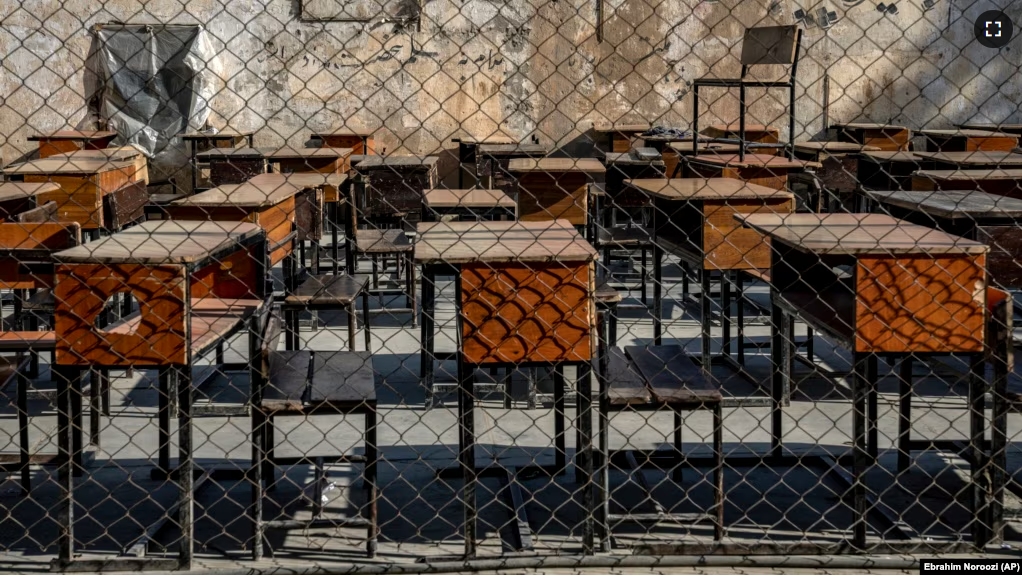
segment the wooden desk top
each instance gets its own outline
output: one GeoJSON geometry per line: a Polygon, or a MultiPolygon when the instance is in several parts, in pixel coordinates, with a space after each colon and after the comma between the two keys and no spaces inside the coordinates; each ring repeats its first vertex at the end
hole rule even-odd
{"type": "Polygon", "coordinates": [[[906,126],[883,123],[853,122],[851,123],[836,123],[831,125],[831,128],[841,130],[841,129],[852,130],[872,130],[895,131],[908,130],[906,126]]]}
{"type": "Polygon", "coordinates": [[[717,155],[705,154],[692,157],[689,161],[719,166],[738,168],[748,168],[753,167],[783,169],[794,169],[817,168],[823,166],[818,162],[797,160],[790,160],[786,157],[764,154],[746,154],[743,160],[739,160],[739,154],[723,154],[717,155]]]}
{"type": "Polygon", "coordinates": [[[423,157],[411,155],[393,155],[389,156],[367,155],[358,163],[357,168],[359,171],[368,170],[377,170],[395,167],[420,167],[429,169],[435,166],[440,158],[433,156],[427,156],[423,157]]]}
{"type": "Polygon", "coordinates": [[[141,151],[133,146],[121,146],[95,150],[81,150],[52,155],[47,158],[64,158],[103,159],[116,162],[133,160],[143,155],[141,151]]]}
{"type": "Polygon", "coordinates": [[[1012,219],[1022,217],[1022,200],[984,192],[964,190],[965,191],[864,191],[879,202],[948,219],[967,218],[989,218],[1012,219]]]}
{"type": "Polygon", "coordinates": [[[964,123],[957,126],[962,129],[990,131],[995,132],[1006,132],[1014,134],[1022,133],[1022,124],[1014,123],[964,123]]]}
{"type": "Polygon", "coordinates": [[[840,154],[857,153],[871,151],[880,151],[879,147],[851,142],[831,141],[806,141],[794,143],[794,151],[813,154],[820,153],[840,154]]]}
{"type": "Polygon", "coordinates": [[[349,148],[333,148],[329,147],[311,148],[296,148],[287,146],[276,149],[267,149],[264,154],[266,158],[270,160],[315,158],[326,159],[336,159],[348,157],[353,153],[353,149],[349,148]]]}
{"type": "Polygon", "coordinates": [[[266,149],[244,147],[239,148],[216,148],[206,151],[197,154],[197,158],[205,160],[212,158],[220,159],[225,158],[250,159],[258,159],[265,158],[266,149]]]}
{"type": "Polygon", "coordinates": [[[58,191],[61,188],[56,184],[50,182],[38,183],[10,182],[0,182],[0,201],[4,201],[13,200],[36,196],[40,194],[58,191]]]}
{"type": "Polygon", "coordinates": [[[1022,155],[1005,151],[960,151],[958,152],[914,152],[918,157],[948,164],[965,167],[972,165],[1022,166],[1022,155]]]}
{"type": "Polygon", "coordinates": [[[515,208],[516,201],[501,190],[481,189],[431,189],[424,192],[424,202],[426,206],[437,208],[515,208]]]}
{"type": "Polygon", "coordinates": [[[250,130],[248,131],[224,130],[216,133],[198,131],[186,132],[179,135],[184,140],[197,140],[195,141],[210,140],[244,137],[251,137],[255,132],[250,130]]]}
{"type": "MultiPolygon", "coordinates": [[[[740,131],[740,124],[736,123],[731,124],[714,124],[707,127],[703,130],[704,135],[706,130],[711,130],[728,133],[732,132],[736,133],[740,131]]],[[[780,133],[778,128],[771,126],[759,124],[746,124],[745,128],[747,132],[768,132],[776,134],[780,133]]]]}
{"type": "Polygon", "coordinates": [[[420,263],[436,263],[459,264],[487,262],[562,262],[593,261],[598,259],[597,251],[565,219],[545,222],[456,222],[422,223],[417,225],[418,238],[415,244],[415,260],[420,263]]]}
{"type": "Polygon", "coordinates": [[[481,143],[477,145],[478,153],[485,156],[490,156],[510,158],[519,158],[542,157],[548,155],[550,151],[549,147],[541,144],[521,143],[518,144],[514,143],[503,144],[499,143],[481,143]]]}
{"type": "Polygon", "coordinates": [[[508,168],[508,172],[581,172],[593,174],[602,174],[606,172],[606,167],[598,160],[594,158],[542,158],[538,159],[525,158],[510,160],[508,168]]]}
{"type": "Polygon", "coordinates": [[[50,157],[43,159],[37,159],[9,166],[4,169],[4,173],[18,175],[67,175],[71,174],[78,175],[93,175],[114,170],[134,169],[134,164],[130,162],[124,162],[112,161],[105,158],[71,156],[73,157],[50,157]]]}
{"type": "Polygon", "coordinates": [[[604,163],[608,166],[612,166],[616,165],[621,166],[651,166],[664,167],[665,163],[661,155],[653,158],[647,159],[636,158],[632,153],[628,152],[616,153],[618,152],[607,152],[604,156],[604,163]]]}
{"type": "Polygon", "coordinates": [[[61,130],[42,134],[36,134],[28,137],[28,141],[51,140],[82,140],[86,141],[97,140],[101,140],[116,137],[118,133],[111,131],[87,130],[61,130]]]}
{"type": "Polygon", "coordinates": [[[919,170],[913,173],[913,177],[923,177],[932,179],[945,181],[950,180],[968,181],[985,180],[1018,180],[1022,181],[1022,168],[1015,169],[1005,168],[994,168],[990,169],[943,170],[919,170]]]}
{"type": "MultiPolygon", "coordinates": [[[[730,156],[739,152],[739,144],[731,144],[707,142],[705,143],[700,143],[697,151],[697,155],[703,154],[710,155],[726,155],[730,156]]],[[[693,154],[693,148],[691,139],[681,141],[676,141],[668,143],[668,147],[677,153],[687,155],[693,154]]]]}
{"type": "Polygon", "coordinates": [[[927,256],[942,254],[977,254],[989,252],[988,246],[934,229],[905,222],[886,215],[837,213],[829,214],[734,214],[735,218],[775,241],[786,244],[804,252],[833,255],[866,255],[921,254],[927,256]]]}
{"type": "Polygon", "coordinates": [[[232,185],[223,185],[173,202],[170,206],[259,208],[275,205],[299,193],[302,189],[291,183],[269,180],[254,183],[250,181],[242,184],[232,185]]]}
{"type": "Polygon", "coordinates": [[[338,128],[324,131],[314,132],[310,136],[315,139],[323,139],[324,137],[337,136],[353,136],[366,138],[374,134],[375,130],[365,129],[342,128],[338,128]]]}
{"type": "Polygon", "coordinates": [[[729,199],[734,200],[743,199],[784,198],[791,199],[795,197],[792,193],[732,178],[676,178],[672,179],[629,179],[624,181],[626,186],[631,186],[649,195],[670,200],[714,200],[729,199]]]}
{"type": "Polygon", "coordinates": [[[615,123],[611,124],[605,123],[594,123],[593,130],[598,133],[639,132],[643,132],[652,128],[652,124],[648,123],[615,123]]]}
{"type": "Polygon", "coordinates": [[[280,186],[291,186],[302,189],[309,188],[319,188],[324,186],[341,187],[348,179],[348,174],[333,173],[301,172],[303,173],[269,173],[257,175],[249,179],[248,183],[265,190],[280,186]]]}
{"type": "Polygon", "coordinates": [[[921,159],[915,152],[907,151],[866,151],[861,153],[861,158],[873,161],[877,163],[891,162],[892,163],[920,163],[921,159]]]}
{"type": "Polygon", "coordinates": [[[251,239],[262,233],[258,225],[250,223],[162,220],[146,222],[98,240],[55,253],[53,257],[57,261],[67,263],[91,263],[114,264],[128,263],[143,264],[188,264],[200,261],[219,251],[251,239]]]}
{"type": "Polygon", "coordinates": [[[955,129],[926,129],[918,130],[917,134],[928,137],[950,138],[954,137],[961,138],[968,138],[972,137],[981,138],[986,138],[999,137],[1017,139],[1017,135],[1000,132],[992,132],[984,130],[963,129],[957,128],[955,129]]]}

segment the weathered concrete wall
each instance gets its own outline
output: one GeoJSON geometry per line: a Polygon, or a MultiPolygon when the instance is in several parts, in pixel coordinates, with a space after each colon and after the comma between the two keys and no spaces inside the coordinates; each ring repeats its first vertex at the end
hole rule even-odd
{"type": "MultiPolygon", "coordinates": [[[[87,115],[83,74],[94,24],[113,21],[204,24],[221,50],[223,81],[214,103],[215,124],[257,130],[256,145],[304,144],[310,131],[343,125],[381,129],[377,137],[387,152],[433,153],[459,134],[486,135],[499,131],[584,150],[592,121],[642,120],[687,127],[692,116],[691,80],[702,75],[735,73],[744,27],[801,20],[806,30],[796,110],[798,138],[816,136],[823,127],[823,76],[830,75],[830,120],[900,121],[912,126],[944,126],[976,118],[1021,120],[1022,88],[1014,81],[1022,61],[1022,42],[1017,39],[1000,51],[984,48],[973,39],[973,21],[981,10],[997,4],[936,0],[896,0],[897,13],[878,10],[878,0],[605,0],[604,41],[595,39],[596,0],[423,0],[421,25],[299,22],[297,0],[107,0],[10,0],[0,3],[0,143],[7,162],[30,152],[29,133],[78,125],[87,115]],[[819,19],[821,7],[838,19],[828,25],[819,19]]],[[[752,115],[759,121],[784,126],[785,96],[752,91],[752,115]]],[[[737,98],[705,94],[703,122],[736,117],[737,98]]],[[[1001,7],[1022,25],[1022,3],[1000,0],[1001,7]]]]}

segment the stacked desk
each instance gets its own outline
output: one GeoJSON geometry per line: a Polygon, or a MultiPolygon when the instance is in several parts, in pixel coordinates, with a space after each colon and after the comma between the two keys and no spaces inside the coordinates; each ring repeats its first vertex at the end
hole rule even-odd
{"type": "Polygon", "coordinates": [[[782,156],[759,154],[746,154],[743,160],[739,154],[727,155],[713,155],[708,154],[691,157],[686,164],[684,177],[689,178],[733,178],[779,190],[786,190],[789,174],[820,168],[820,163],[802,160],[791,160],[782,156]]]}
{"type": "Polygon", "coordinates": [[[860,156],[861,152],[872,152],[881,150],[877,146],[847,142],[820,142],[811,141],[794,143],[794,154],[797,159],[819,163],[821,166],[815,174],[805,179],[813,182],[804,182],[800,175],[793,175],[793,179],[809,185],[811,192],[800,199],[808,210],[814,212],[823,212],[825,207],[830,211],[835,211],[841,206],[850,207],[854,200],[855,191],[859,186],[858,180],[860,156]],[[824,198],[828,199],[827,206],[824,206],[824,198]]]}
{"type": "Polygon", "coordinates": [[[593,128],[597,141],[597,148],[606,153],[628,153],[635,144],[641,145],[641,134],[651,129],[652,125],[648,123],[619,123],[610,124],[594,124],[593,128]]]}
{"type": "Polygon", "coordinates": [[[508,171],[518,184],[512,194],[517,198],[519,219],[523,221],[544,222],[561,219],[580,227],[589,227],[590,217],[588,198],[590,184],[603,180],[607,169],[598,160],[591,158],[580,159],[570,158],[513,159],[509,164],[508,171]]]}
{"type": "Polygon", "coordinates": [[[214,187],[226,184],[240,184],[259,174],[266,173],[268,167],[265,150],[251,147],[241,148],[216,148],[196,154],[196,162],[208,164],[210,172],[209,180],[214,187]]]}
{"type": "Polygon", "coordinates": [[[100,130],[63,130],[49,133],[33,135],[28,138],[29,141],[38,141],[39,157],[44,158],[55,155],[80,150],[97,150],[106,148],[117,135],[117,132],[100,130]]]}
{"type": "Polygon", "coordinates": [[[344,129],[337,129],[323,132],[315,132],[311,134],[311,138],[320,140],[323,147],[340,148],[348,148],[352,149],[352,154],[361,155],[372,155],[376,154],[376,145],[373,136],[374,132],[370,130],[344,129]]]}
{"type": "Polygon", "coordinates": [[[57,184],[49,182],[32,183],[18,182],[0,182],[0,222],[11,221],[18,215],[37,206],[39,196],[58,192],[60,188],[57,184]]]}
{"type": "Polygon", "coordinates": [[[246,143],[249,148],[254,148],[254,131],[247,131],[224,130],[216,133],[208,132],[188,132],[181,134],[181,139],[188,144],[192,169],[192,188],[193,192],[199,191],[199,175],[203,167],[209,168],[208,163],[199,161],[198,154],[213,149],[228,149],[244,147],[246,143]]]}
{"type": "Polygon", "coordinates": [[[841,141],[873,146],[883,151],[893,152],[902,151],[909,151],[912,137],[911,130],[903,126],[880,123],[839,123],[831,126],[837,133],[838,140],[841,141]]]}
{"type": "Polygon", "coordinates": [[[425,191],[423,201],[423,212],[421,218],[423,222],[442,220],[450,216],[457,220],[515,220],[517,216],[517,207],[514,199],[501,190],[471,189],[454,189],[438,188],[425,191]]]}
{"type": "MultiPolygon", "coordinates": [[[[255,224],[157,221],[143,224],[90,243],[54,254],[57,263],[55,291],[57,305],[55,315],[58,404],[59,485],[61,493],[56,516],[60,525],[59,553],[52,566],[59,571],[80,570],[190,570],[194,534],[193,495],[195,466],[192,437],[193,367],[196,359],[218,347],[240,329],[249,328],[250,349],[258,347],[258,322],[249,322],[262,309],[266,296],[267,266],[265,236],[255,224]],[[97,368],[151,368],[159,370],[159,467],[154,476],[174,479],[180,490],[176,522],[181,532],[178,541],[178,558],[79,559],[74,532],[75,505],[71,458],[81,449],[82,370],[97,368]],[[128,291],[140,302],[139,312],[109,327],[97,328],[96,320],[109,296],[128,291]],[[176,398],[178,425],[179,473],[170,476],[171,396],[176,398]]],[[[200,477],[199,484],[208,476],[208,471],[200,477]]]]}
{"type": "Polygon", "coordinates": [[[1010,134],[981,130],[955,129],[947,130],[932,129],[918,131],[918,134],[926,138],[926,152],[961,152],[984,151],[1009,151],[1018,146],[1018,136],[1010,134]]]}
{"type": "MultiPolygon", "coordinates": [[[[878,445],[877,355],[906,358],[965,353],[972,358],[968,399],[970,426],[968,459],[971,459],[970,501],[977,516],[972,537],[979,547],[987,543],[982,515],[989,511],[988,483],[984,477],[990,463],[990,455],[978,441],[985,433],[983,370],[986,317],[986,245],[877,214],[812,214],[774,215],[759,214],[735,216],[770,240],[773,249],[771,262],[773,335],[774,389],[790,388],[794,347],[788,315],[799,319],[853,352],[852,413],[854,523],[851,544],[859,550],[867,549],[867,469],[876,464],[878,445]]],[[[902,402],[911,395],[911,380],[902,374],[902,402]]],[[[775,433],[773,445],[775,455],[781,452],[781,436],[775,433]]],[[[776,407],[773,417],[776,430],[781,428],[781,413],[776,407]]]]}
{"type": "Polygon", "coordinates": [[[310,172],[346,174],[350,168],[349,159],[353,152],[352,148],[331,147],[311,148],[303,148],[283,147],[273,150],[266,150],[265,157],[269,163],[276,166],[276,170],[282,173],[295,173],[310,172]]]}
{"type": "Polygon", "coordinates": [[[120,211],[103,210],[109,203],[108,196],[116,195],[118,200],[126,198],[125,206],[138,204],[140,213],[145,204],[144,199],[139,205],[135,200],[145,193],[144,183],[141,187],[132,185],[136,182],[136,165],[131,161],[121,162],[109,161],[104,158],[51,157],[45,159],[35,160],[7,167],[4,173],[22,179],[26,183],[54,183],[60,189],[39,194],[35,197],[40,204],[52,201],[57,203],[59,221],[78,222],[84,231],[96,233],[100,230],[117,230],[124,223],[113,217],[120,211]]]}

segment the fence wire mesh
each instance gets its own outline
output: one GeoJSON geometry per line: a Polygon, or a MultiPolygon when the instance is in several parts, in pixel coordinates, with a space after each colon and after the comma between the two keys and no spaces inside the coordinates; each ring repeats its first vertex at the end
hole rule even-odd
{"type": "Polygon", "coordinates": [[[10,571],[55,570],[393,570],[664,565],[689,561],[764,564],[817,555],[817,567],[848,567],[867,555],[905,554],[908,559],[978,551],[1010,553],[1019,543],[1020,486],[1016,481],[1019,387],[1013,365],[1015,289],[1022,286],[1022,131],[1018,2],[811,0],[556,0],[524,2],[382,0],[17,2],[0,4],[0,295],[0,567],[10,571]]]}

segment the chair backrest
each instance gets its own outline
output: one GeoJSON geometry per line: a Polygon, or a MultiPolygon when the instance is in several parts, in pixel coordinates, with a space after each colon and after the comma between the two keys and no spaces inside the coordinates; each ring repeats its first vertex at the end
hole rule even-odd
{"type": "Polygon", "coordinates": [[[744,35],[741,58],[741,65],[748,66],[771,64],[790,65],[794,64],[797,58],[798,27],[794,25],[784,26],[756,27],[747,29],[744,35]]]}
{"type": "Polygon", "coordinates": [[[14,217],[17,223],[31,223],[56,222],[57,218],[58,204],[54,201],[49,201],[42,205],[18,214],[14,217]]]}
{"type": "Polygon", "coordinates": [[[297,240],[301,242],[321,239],[323,235],[323,191],[319,188],[306,188],[296,196],[296,210],[297,240]]]}

